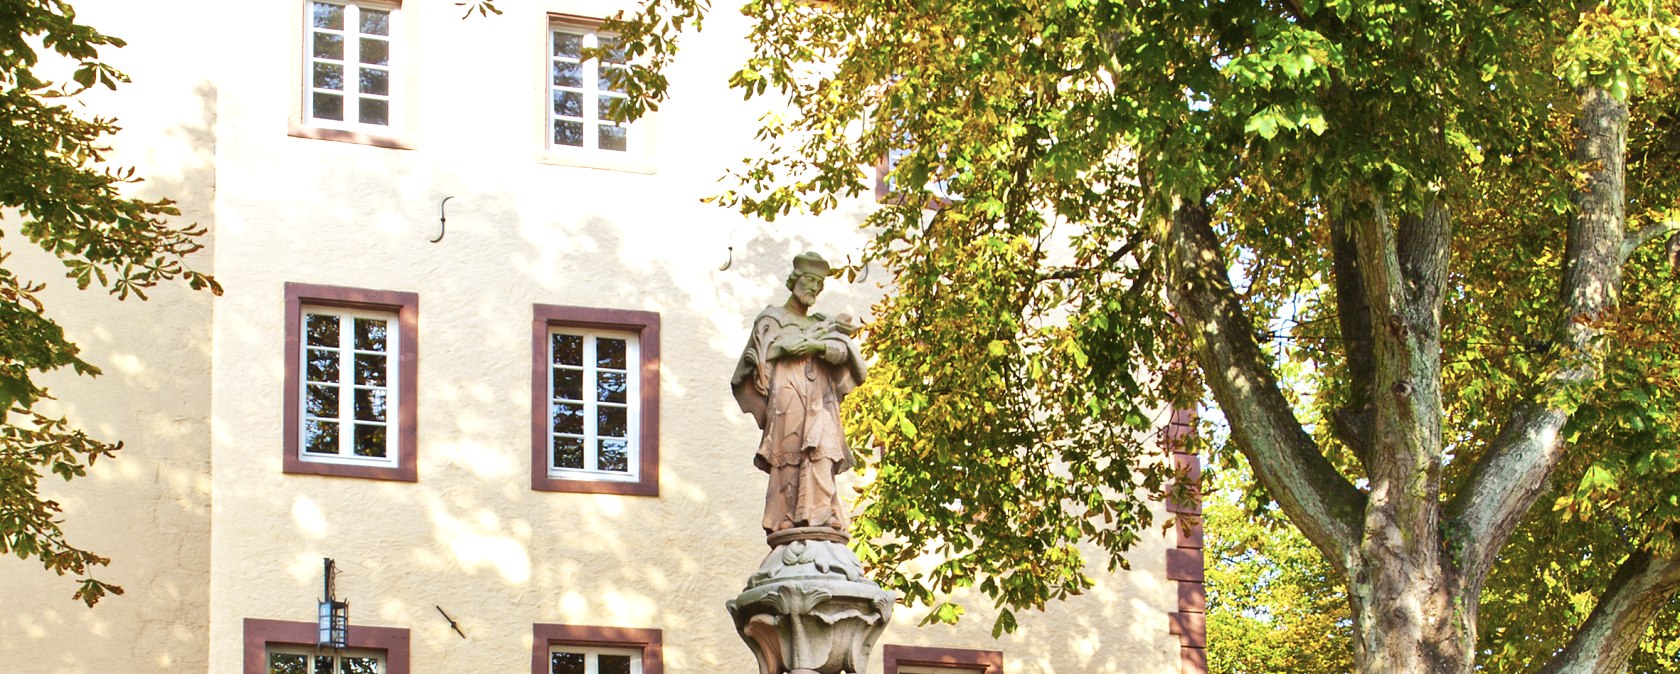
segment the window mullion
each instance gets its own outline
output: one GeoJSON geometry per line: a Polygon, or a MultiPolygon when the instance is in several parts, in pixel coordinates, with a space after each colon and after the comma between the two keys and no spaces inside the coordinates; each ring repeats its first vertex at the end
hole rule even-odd
{"type": "Polygon", "coordinates": [[[598,370],[596,366],[598,337],[591,334],[586,336],[584,341],[583,378],[583,387],[582,392],[584,443],[583,453],[585,470],[594,471],[599,469],[599,458],[597,453],[598,437],[598,430],[594,421],[598,415],[596,397],[593,393],[597,385],[598,370]]]}
{"type": "Polygon", "coordinates": [[[337,424],[339,431],[339,455],[343,457],[355,457],[354,446],[355,432],[353,414],[355,363],[354,341],[355,317],[346,312],[338,312],[340,325],[339,334],[339,349],[340,365],[338,387],[338,397],[337,424]]]}

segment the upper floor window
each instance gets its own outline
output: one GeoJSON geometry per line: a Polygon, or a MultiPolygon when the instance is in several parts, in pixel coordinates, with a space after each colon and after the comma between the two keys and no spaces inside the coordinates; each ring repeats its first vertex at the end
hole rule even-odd
{"type": "Polygon", "coordinates": [[[609,119],[609,108],[627,97],[622,88],[611,83],[610,76],[625,71],[626,61],[614,35],[598,32],[595,22],[572,17],[554,18],[550,32],[550,50],[549,143],[554,148],[568,147],[615,152],[640,152],[632,126],[609,119]],[[585,58],[583,52],[586,48],[607,50],[602,58],[585,58]]]}
{"type": "Polygon", "coordinates": [[[267,674],[385,674],[385,652],[359,649],[349,649],[337,651],[315,649],[299,646],[272,645],[268,650],[267,674]]]}
{"type": "Polygon", "coordinates": [[[394,55],[400,46],[396,44],[398,5],[357,0],[311,0],[306,9],[305,50],[306,54],[304,112],[305,123],[330,128],[384,132],[394,125],[397,108],[393,103],[397,80],[393,72],[394,55]]]}
{"type": "Polygon", "coordinates": [[[659,316],[652,312],[543,305],[536,305],[533,335],[533,488],[538,490],[649,495],[658,494],[658,410],[659,316]]]}
{"type": "Polygon", "coordinates": [[[284,472],[415,481],[417,295],[409,293],[287,283],[286,290],[286,338],[284,472]]]}

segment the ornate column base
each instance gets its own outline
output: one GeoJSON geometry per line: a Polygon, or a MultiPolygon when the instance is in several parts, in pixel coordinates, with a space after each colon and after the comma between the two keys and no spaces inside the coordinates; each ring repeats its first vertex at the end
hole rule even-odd
{"type": "Polygon", "coordinates": [[[820,526],[776,531],[767,540],[772,549],[741,594],[726,604],[740,635],[757,658],[760,674],[867,674],[869,652],[888,623],[896,597],[865,577],[861,563],[846,546],[847,534],[820,526]]]}

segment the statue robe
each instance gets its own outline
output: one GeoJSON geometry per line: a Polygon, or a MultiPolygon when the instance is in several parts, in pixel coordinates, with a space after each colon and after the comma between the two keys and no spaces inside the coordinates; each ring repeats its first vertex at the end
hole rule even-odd
{"type": "Polygon", "coordinates": [[[840,415],[840,401],[863,380],[867,368],[854,342],[820,314],[800,316],[780,306],[772,306],[759,313],[730,383],[741,409],[753,416],[763,433],[753,464],[770,475],[763,526],[767,532],[794,527],[820,526],[844,530],[846,518],[834,484],[834,475],[852,468],[855,462],[844,438],[840,415]],[[774,345],[789,347],[807,339],[820,341],[825,347],[824,354],[771,356],[774,345]]]}

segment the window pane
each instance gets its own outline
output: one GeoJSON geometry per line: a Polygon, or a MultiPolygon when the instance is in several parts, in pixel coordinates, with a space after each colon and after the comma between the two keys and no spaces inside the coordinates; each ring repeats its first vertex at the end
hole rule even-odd
{"type": "Polygon", "coordinates": [[[615,37],[600,36],[597,40],[598,46],[605,51],[605,55],[602,61],[611,64],[622,64],[626,62],[625,54],[620,40],[615,37]]]}
{"type": "Polygon", "coordinates": [[[597,367],[623,370],[627,369],[626,360],[626,339],[598,338],[596,345],[597,367]]]}
{"type": "Polygon", "coordinates": [[[566,61],[556,61],[553,65],[553,85],[558,86],[582,88],[583,69],[581,63],[566,61]]]}
{"type": "Polygon", "coordinates": [[[363,97],[359,99],[359,121],[364,124],[389,125],[388,100],[363,97]]]}
{"type": "Polygon", "coordinates": [[[325,655],[318,655],[314,657],[315,665],[315,674],[331,674],[333,667],[333,657],[325,655]]]}
{"type": "Polygon", "coordinates": [[[389,72],[381,69],[364,67],[359,69],[359,92],[366,94],[371,94],[383,96],[389,95],[389,72]]]}
{"type": "Polygon", "coordinates": [[[383,458],[387,456],[386,441],[386,426],[382,425],[365,424],[357,423],[355,427],[355,444],[354,453],[358,456],[383,458]]]}
{"type": "Polygon", "coordinates": [[[389,42],[383,39],[363,38],[359,44],[359,62],[364,64],[381,65],[388,65],[389,59],[389,42]]]}
{"type": "Polygon", "coordinates": [[[554,55],[570,57],[575,59],[580,57],[582,45],[582,35],[556,32],[554,36],[554,55]]]}
{"type": "Polygon", "coordinates": [[[620,403],[625,403],[627,395],[627,374],[622,372],[599,371],[597,375],[597,400],[605,402],[620,403]]]}
{"type": "Polygon", "coordinates": [[[583,435],[583,408],[582,404],[566,403],[554,403],[552,411],[552,432],[557,433],[583,435]]]}
{"type": "Polygon", "coordinates": [[[371,351],[386,351],[388,321],[379,319],[357,318],[355,322],[355,349],[371,351]]]}
{"type": "Polygon", "coordinates": [[[338,443],[338,424],[332,421],[314,420],[305,421],[304,430],[304,444],[306,452],[321,454],[337,454],[339,450],[338,443]]]}
{"type": "Polygon", "coordinates": [[[354,394],[355,402],[355,419],[362,421],[387,421],[387,389],[356,389],[354,394]]]}
{"type": "Polygon", "coordinates": [[[597,408],[597,435],[607,437],[627,437],[627,408],[602,404],[597,408]]]}
{"type": "Polygon", "coordinates": [[[582,93],[569,91],[555,91],[553,95],[554,113],[560,116],[581,118],[583,114],[582,108],[583,98],[582,93]]]}
{"type": "Polygon", "coordinates": [[[318,348],[308,348],[307,353],[307,370],[306,379],[310,381],[338,383],[340,374],[338,351],[318,348]]]}
{"type": "Polygon", "coordinates": [[[360,18],[360,31],[364,34],[385,36],[389,35],[389,23],[390,15],[387,11],[363,9],[360,18]]]}
{"type": "Polygon", "coordinates": [[[624,69],[620,67],[603,67],[597,81],[597,87],[600,91],[621,93],[625,92],[621,86],[615,86],[612,80],[612,75],[617,74],[622,76],[624,69]]]}
{"type": "Polygon", "coordinates": [[[388,357],[380,354],[355,354],[355,384],[369,386],[387,386],[386,366],[388,357]]]}
{"type": "Polygon", "coordinates": [[[316,88],[338,90],[344,90],[343,77],[343,70],[340,64],[317,62],[313,68],[313,86],[316,88]]]}
{"type": "Polygon", "coordinates": [[[307,656],[299,654],[269,654],[268,674],[307,674],[307,656]]]}
{"type": "Polygon", "coordinates": [[[343,121],[343,99],[341,95],[316,92],[313,96],[313,114],[314,118],[343,121]]]}
{"type": "Polygon", "coordinates": [[[619,126],[600,126],[599,130],[598,147],[605,150],[622,151],[627,151],[627,129],[619,126]]]}
{"type": "Polygon", "coordinates": [[[583,126],[581,122],[569,121],[555,121],[554,126],[554,144],[578,147],[583,147],[583,126]]]}
{"type": "Polygon", "coordinates": [[[557,468],[569,468],[580,469],[584,468],[583,440],[580,438],[564,436],[556,436],[552,439],[554,443],[553,466],[557,468]]]}
{"type": "Polygon", "coordinates": [[[307,343],[312,346],[323,346],[335,348],[339,346],[339,318],[335,316],[311,314],[305,314],[307,343]]]}
{"type": "Polygon", "coordinates": [[[598,96],[597,107],[597,118],[601,120],[610,122],[611,107],[618,98],[614,96],[603,95],[598,96]]]}
{"type": "Polygon", "coordinates": [[[314,27],[338,30],[342,30],[344,25],[343,8],[337,5],[321,2],[314,2],[312,9],[314,27]]]}
{"type": "Polygon", "coordinates": [[[578,335],[554,334],[551,341],[552,347],[553,363],[557,365],[567,365],[579,367],[583,366],[583,338],[578,335]]]}
{"type": "Polygon", "coordinates": [[[314,417],[335,418],[339,416],[339,387],[332,385],[322,385],[312,384],[307,386],[305,401],[305,406],[307,414],[314,417]]]}
{"type": "Polygon", "coordinates": [[[604,439],[599,441],[598,468],[603,471],[628,472],[628,444],[626,440],[618,439],[604,439]]]}
{"type": "Polygon", "coordinates": [[[337,60],[342,60],[344,53],[344,38],[340,35],[316,32],[313,36],[313,55],[318,58],[337,60]]]}
{"type": "Polygon", "coordinates": [[[582,400],[583,384],[583,372],[579,370],[556,368],[553,373],[553,398],[571,400],[582,400]]]}

